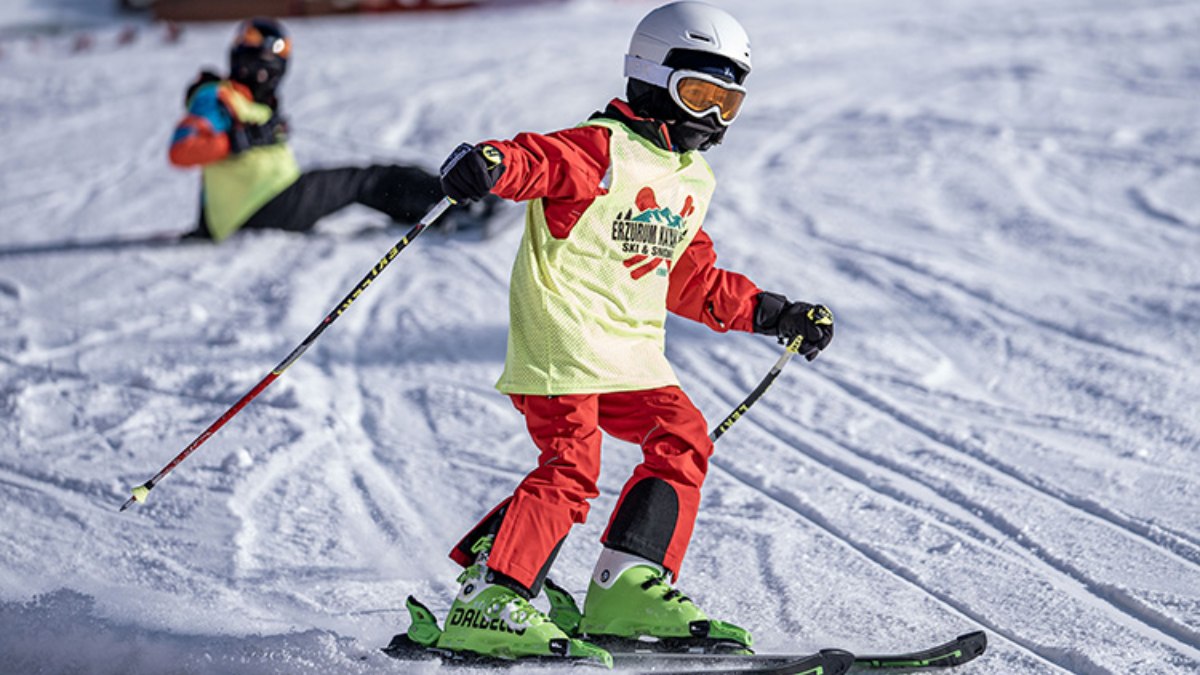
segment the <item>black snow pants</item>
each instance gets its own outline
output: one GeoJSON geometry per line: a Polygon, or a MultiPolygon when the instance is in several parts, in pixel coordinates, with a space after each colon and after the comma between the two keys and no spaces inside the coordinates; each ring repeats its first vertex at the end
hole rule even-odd
{"type": "MultiPolygon", "coordinates": [[[[399,223],[414,223],[443,196],[438,176],[417,167],[401,165],[373,165],[366,167],[349,167],[306,171],[291,185],[254,213],[239,229],[278,229],[301,232],[311,230],[319,220],[351,204],[358,203],[380,211],[399,223]]],[[[201,203],[198,228],[189,237],[211,238],[201,203]]]]}
{"type": "Polygon", "coordinates": [[[414,223],[443,196],[438,176],[416,167],[399,165],[375,165],[363,168],[356,167],[314,170],[303,173],[294,183],[257,211],[242,227],[248,229],[280,229],[292,231],[311,230],[320,219],[353,203],[361,204],[379,211],[402,223],[414,223]]]}

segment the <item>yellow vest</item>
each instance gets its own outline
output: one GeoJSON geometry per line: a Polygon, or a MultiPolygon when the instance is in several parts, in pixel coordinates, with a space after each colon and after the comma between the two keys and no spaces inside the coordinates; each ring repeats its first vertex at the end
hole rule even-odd
{"type": "Polygon", "coordinates": [[[699,152],[676,153],[658,148],[616,120],[600,119],[587,122],[611,130],[608,193],[591,202],[565,240],[553,238],[547,225],[541,198],[528,203],[525,230],[513,269],[510,290],[510,324],[505,369],[496,387],[502,392],[513,394],[562,395],[647,389],[679,384],[665,356],[666,302],[671,264],[688,247],[704,219],[716,183],[710,168],[699,152]]]}
{"type": "MultiPolygon", "coordinates": [[[[254,147],[241,153],[204,166],[202,170],[205,216],[210,231],[215,241],[220,241],[232,234],[263,206],[297,180],[300,175],[300,169],[289,146],[283,142],[275,145],[254,147]]],[[[230,111],[235,120],[247,124],[263,124],[269,121],[273,113],[269,106],[255,102],[242,94],[227,81],[220,85],[225,93],[220,99],[231,107],[230,111]]]]}

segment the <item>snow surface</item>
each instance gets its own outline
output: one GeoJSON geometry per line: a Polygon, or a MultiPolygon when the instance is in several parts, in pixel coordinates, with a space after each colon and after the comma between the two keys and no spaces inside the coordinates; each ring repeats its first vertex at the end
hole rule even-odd
{"type": "MultiPolygon", "coordinates": [[[[764,652],[835,646],[871,652],[910,648],[981,627],[991,636],[990,652],[963,673],[1193,673],[1200,669],[1200,373],[1200,3],[1170,0],[759,1],[730,4],[754,37],[756,65],[745,115],[710,157],[721,182],[707,225],[724,263],[767,288],[832,306],[838,337],[820,360],[790,365],[766,397],[719,442],[682,587],[713,614],[752,627],[764,652]]],[[[0,42],[0,672],[22,673],[406,673],[377,649],[408,624],[403,599],[412,592],[443,612],[456,589],[447,547],[517,482],[535,458],[518,413],[492,388],[505,352],[507,277],[520,228],[486,241],[427,234],[411,246],[293,368],[165,480],[146,504],[118,514],[116,507],[293,349],[402,233],[368,210],[352,210],[305,236],[274,232],[241,235],[218,247],[122,245],[120,239],[188,229],[195,210],[197,175],[169,168],[165,151],[186,84],[202,64],[220,65],[231,25],[189,26],[179,44],[165,44],[148,23],[135,43],[118,47],[119,19],[96,25],[91,49],[73,54],[68,36],[0,42]]],[[[505,11],[292,21],[297,53],[284,91],[297,153],[307,166],[400,159],[435,166],[458,142],[571,126],[621,91],[621,58],[631,28],[653,3],[591,0],[505,11]]],[[[673,319],[668,352],[687,390],[710,418],[720,419],[768,370],[780,348],[762,336],[722,335],[673,319]]],[[[639,451],[611,440],[593,518],[566,543],[553,576],[576,592],[585,589],[607,513],[639,451]]],[[[0,19],[25,22],[37,5],[32,2],[10,4],[0,19]]]]}

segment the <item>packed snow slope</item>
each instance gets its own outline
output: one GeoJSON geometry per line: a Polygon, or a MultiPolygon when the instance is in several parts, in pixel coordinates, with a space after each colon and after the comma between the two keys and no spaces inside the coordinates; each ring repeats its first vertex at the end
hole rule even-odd
{"type": "MultiPolygon", "coordinates": [[[[766,397],[719,442],[681,587],[714,615],[752,627],[763,651],[840,647],[871,652],[913,648],[980,627],[991,635],[991,650],[964,673],[1195,673],[1200,667],[1200,133],[1200,3],[1170,0],[762,1],[727,4],[746,23],[757,51],[747,107],[723,145],[709,153],[720,184],[707,224],[724,264],[789,297],[827,303],[837,315],[837,339],[816,362],[793,361],[766,397]]],[[[152,32],[119,49],[113,24],[96,28],[93,50],[73,55],[66,37],[4,41],[0,79],[0,672],[407,673],[377,650],[408,624],[403,600],[411,592],[443,612],[457,589],[448,546],[520,480],[536,458],[518,413],[492,387],[505,355],[507,274],[521,233],[517,224],[488,240],[427,233],[407,249],[296,365],[157,487],[146,504],[118,514],[120,504],[290,352],[402,234],[375,213],[353,209],[310,234],[244,233],[218,246],[144,246],[119,241],[190,228],[196,209],[198,175],[169,168],[165,152],[187,83],[203,64],[221,65],[231,25],[188,27],[180,44],[165,44],[152,32]]],[[[653,3],[591,0],[502,11],[291,22],[297,47],[283,95],[297,153],[306,166],[402,160],[437,166],[457,143],[572,126],[622,91],[621,65],[630,30],[653,3]]],[[[672,318],[667,352],[687,390],[710,419],[721,419],[769,369],[781,349],[765,336],[721,334],[672,318]]],[[[609,508],[640,451],[611,440],[592,518],[568,540],[552,575],[569,589],[585,590],[609,508]]]]}

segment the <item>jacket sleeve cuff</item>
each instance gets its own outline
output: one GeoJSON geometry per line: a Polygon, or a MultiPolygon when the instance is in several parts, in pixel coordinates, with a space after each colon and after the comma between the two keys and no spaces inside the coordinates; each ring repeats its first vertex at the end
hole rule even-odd
{"type": "Polygon", "coordinates": [[[783,310],[788,304],[788,299],[783,295],[764,291],[757,295],[753,321],[753,332],[761,334],[778,335],[778,323],[783,310]]]}

